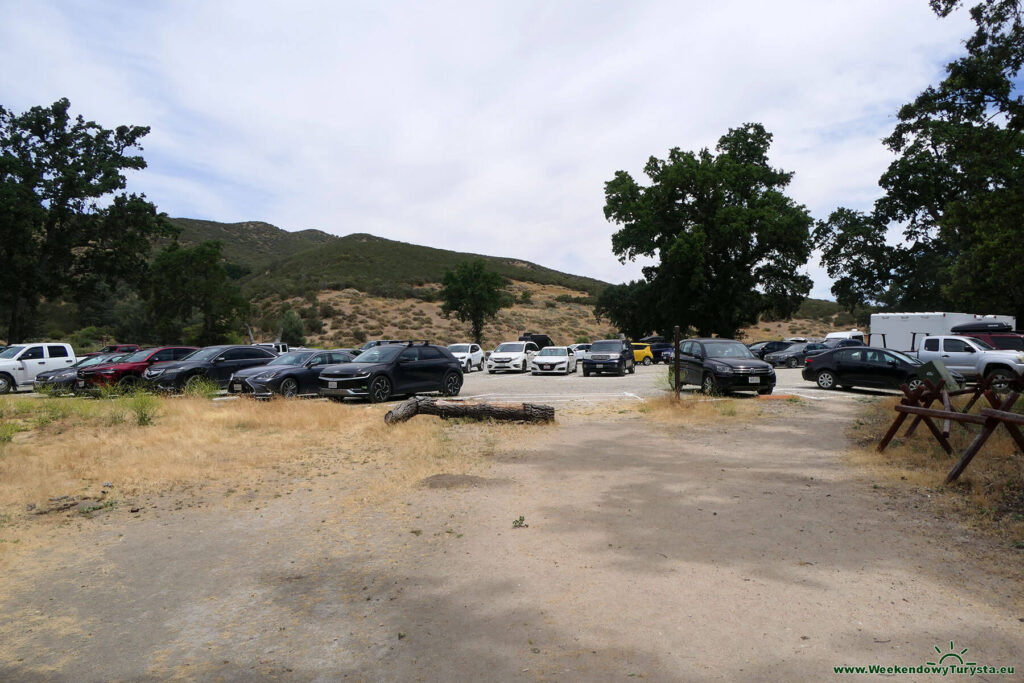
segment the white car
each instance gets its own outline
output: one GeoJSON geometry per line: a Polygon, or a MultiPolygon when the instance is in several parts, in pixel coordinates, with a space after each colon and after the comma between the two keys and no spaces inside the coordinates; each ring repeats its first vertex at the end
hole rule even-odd
{"type": "Polygon", "coordinates": [[[567,375],[576,372],[577,366],[576,356],[571,348],[560,346],[551,346],[543,348],[533,358],[530,366],[532,375],[546,373],[563,374],[567,375]]]}
{"type": "Polygon", "coordinates": [[[577,362],[579,362],[589,358],[589,354],[591,345],[588,343],[577,343],[568,346],[568,348],[573,351],[576,356],[577,362]]]}
{"type": "Polygon", "coordinates": [[[30,387],[34,386],[37,375],[42,372],[70,367],[77,361],[72,345],[65,343],[15,344],[0,352],[0,394],[5,394],[23,387],[30,387]]]}
{"type": "Polygon", "coordinates": [[[479,370],[483,370],[484,360],[484,352],[478,344],[463,344],[452,344],[447,347],[454,357],[463,365],[463,369],[465,373],[469,373],[475,368],[479,370]]]}
{"type": "Polygon", "coordinates": [[[502,343],[491,353],[487,360],[487,371],[492,374],[497,371],[510,371],[525,372],[529,369],[531,360],[539,350],[538,346],[533,342],[516,341],[502,343]]]}

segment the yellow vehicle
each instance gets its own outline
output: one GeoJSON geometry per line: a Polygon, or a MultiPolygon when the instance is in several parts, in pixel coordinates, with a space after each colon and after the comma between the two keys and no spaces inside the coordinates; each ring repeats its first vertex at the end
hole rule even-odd
{"type": "Polygon", "coordinates": [[[646,366],[648,366],[654,363],[654,356],[649,343],[632,343],[634,358],[635,363],[641,363],[646,366]]]}

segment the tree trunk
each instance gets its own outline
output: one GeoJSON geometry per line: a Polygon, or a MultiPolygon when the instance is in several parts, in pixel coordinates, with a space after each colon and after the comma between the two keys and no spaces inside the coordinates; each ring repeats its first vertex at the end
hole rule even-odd
{"type": "Polygon", "coordinates": [[[483,404],[469,403],[424,397],[413,397],[403,402],[385,415],[385,423],[392,424],[405,421],[419,414],[436,415],[443,418],[470,418],[479,420],[492,419],[506,421],[513,421],[545,423],[553,421],[555,412],[552,406],[524,403],[483,404]]]}

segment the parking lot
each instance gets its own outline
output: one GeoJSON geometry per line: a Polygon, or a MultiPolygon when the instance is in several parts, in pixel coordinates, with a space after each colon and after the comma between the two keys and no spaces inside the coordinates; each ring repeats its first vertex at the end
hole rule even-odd
{"type": "MultiPolygon", "coordinates": [[[[488,374],[484,371],[475,371],[464,376],[464,384],[460,397],[491,401],[519,401],[554,404],[588,404],[617,401],[640,401],[669,392],[668,367],[664,365],[637,366],[635,374],[622,376],[606,375],[583,377],[582,372],[566,376],[533,376],[528,373],[508,373],[488,374]]],[[[778,368],[775,395],[794,395],[810,400],[853,400],[858,397],[884,395],[888,392],[857,389],[833,391],[824,391],[801,377],[801,369],[778,368]]],[[[698,386],[685,386],[682,391],[696,394],[698,386]]],[[[751,391],[734,395],[752,398],[756,396],[751,391]]]]}

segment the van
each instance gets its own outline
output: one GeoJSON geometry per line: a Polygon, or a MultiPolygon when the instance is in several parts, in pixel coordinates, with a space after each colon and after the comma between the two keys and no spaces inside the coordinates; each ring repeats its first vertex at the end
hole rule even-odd
{"type": "Polygon", "coordinates": [[[826,340],[833,339],[847,339],[865,343],[865,334],[855,328],[852,330],[828,333],[825,338],[826,340]]]}

